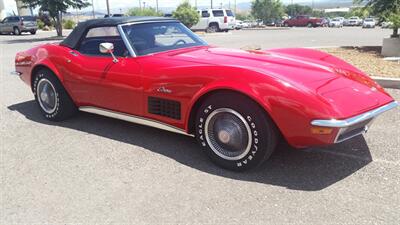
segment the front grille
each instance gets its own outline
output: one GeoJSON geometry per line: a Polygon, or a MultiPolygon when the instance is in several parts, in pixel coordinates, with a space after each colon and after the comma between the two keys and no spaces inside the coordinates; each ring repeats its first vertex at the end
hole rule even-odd
{"type": "Polygon", "coordinates": [[[159,98],[153,97],[149,97],[148,100],[148,112],[152,114],[163,116],[179,120],[181,119],[181,106],[180,102],[176,101],[159,98]]]}
{"type": "Polygon", "coordinates": [[[365,121],[364,121],[349,127],[345,128],[341,128],[340,132],[339,130],[339,135],[336,141],[336,143],[338,143],[349,139],[358,135],[362,134],[366,132],[368,128],[368,125],[371,123],[372,119],[370,119],[365,121]]]}

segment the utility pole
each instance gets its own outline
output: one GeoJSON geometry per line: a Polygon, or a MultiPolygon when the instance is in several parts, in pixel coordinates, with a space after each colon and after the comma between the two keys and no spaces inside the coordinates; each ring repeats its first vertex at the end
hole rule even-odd
{"type": "Polygon", "coordinates": [[[142,7],[141,0],[139,0],[139,8],[141,11],[142,7]]]}
{"type": "Polygon", "coordinates": [[[156,10],[157,14],[159,11],[159,7],[158,0],[156,0],[156,10]]]}
{"type": "Polygon", "coordinates": [[[197,6],[197,0],[195,0],[195,7],[197,10],[198,6],[197,8],[198,4],[197,6]]]}
{"type": "Polygon", "coordinates": [[[234,11],[236,17],[237,11],[237,2],[238,1],[234,0],[234,11]]]}
{"type": "Polygon", "coordinates": [[[110,17],[110,13],[109,0],[106,0],[107,9],[107,13],[108,17],[110,17]]]}
{"type": "Polygon", "coordinates": [[[211,10],[213,7],[213,0],[211,0],[211,10]]]}
{"type": "Polygon", "coordinates": [[[95,17],[95,11],[94,4],[94,0],[92,0],[92,12],[93,20],[95,17]]]}

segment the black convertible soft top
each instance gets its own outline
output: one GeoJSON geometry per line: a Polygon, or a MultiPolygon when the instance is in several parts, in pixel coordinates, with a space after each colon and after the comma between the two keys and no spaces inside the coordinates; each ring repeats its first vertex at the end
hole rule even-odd
{"type": "Polygon", "coordinates": [[[79,42],[81,39],[82,35],[84,35],[88,29],[96,27],[112,26],[116,26],[121,24],[139,22],[148,22],[152,21],[156,22],[161,21],[174,21],[174,22],[178,21],[172,18],[157,17],[137,16],[131,17],[114,17],[98,19],[94,19],[85,21],[78,24],[66,39],[61,42],[60,45],[68,47],[74,49],[78,47],[79,42]]]}

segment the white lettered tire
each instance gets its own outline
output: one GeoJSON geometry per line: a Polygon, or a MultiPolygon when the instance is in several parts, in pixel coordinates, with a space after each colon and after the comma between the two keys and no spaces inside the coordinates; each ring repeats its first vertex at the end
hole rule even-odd
{"type": "Polygon", "coordinates": [[[244,95],[232,92],[221,92],[210,96],[205,100],[198,110],[196,118],[196,138],[201,146],[214,163],[222,167],[230,170],[239,171],[244,171],[262,164],[265,160],[269,158],[276,146],[278,137],[278,132],[274,123],[262,107],[252,100],[244,95]]]}
{"type": "Polygon", "coordinates": [[[53,73],[53,72],[47,69],[41,69],[34,75],[33,86],[33,92],[37,103],[41,112],[46,119],[53,121],[61,121],[67,119],[72,116],[77,112],[77,108],[72,100],[57,77],[53,73]]]}

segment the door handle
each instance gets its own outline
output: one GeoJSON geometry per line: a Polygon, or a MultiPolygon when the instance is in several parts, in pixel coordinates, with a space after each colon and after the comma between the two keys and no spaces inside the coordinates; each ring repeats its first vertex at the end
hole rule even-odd
{"type": "Polygon", "coordinates": [[[70,51],[70,54],[74,56],[78,56],[78,54],[76,52],[72,51],[70,51]]]}

